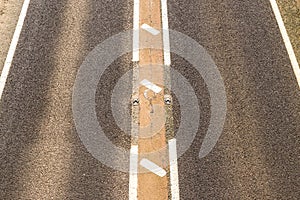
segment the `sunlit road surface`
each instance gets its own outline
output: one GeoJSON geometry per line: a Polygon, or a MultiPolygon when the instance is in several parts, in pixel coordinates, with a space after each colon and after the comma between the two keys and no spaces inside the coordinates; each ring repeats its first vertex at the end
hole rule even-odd
{"type": "MultiPolygon", "coordinates": [[[[300,103],[299,88],[292,64],[271,6],[270,1],[260,1],[256,0],[244,2],[231,0],[221,1],[182,1],[168,0],[168,23],[170,30],[176,30],[192,38],[206,49],[214,61],[224,81],[227,99],[227,116],[222,134],[213,150],[203,158],[199,159],[199,151],[207,131],[211,115],[210,106],[210,94],[202,77],[186,60],[175,54],[171,53],[171,66],[186,77],[196,92],[200,110],[199,128],[194,141],[190,147],[178,160],[178,175],[180,199],[298,199],[300,195],[300,144],[300,103]]],[[[129,181],[130,173],[122,172],[108,167],[92,156],[79,138],[72,115],[72,100],[73,88],[77,73],[89,52],[106,39],[120,32],[133,29],[134,16],[133,1],[111,1],[95,0],[57,1],[31,0],[13,58],[1,99],[0,132],[0,199],[129,199],[129,181]]],[[[96,112],[100,124],[108,137],[115,145],[130,150],[132,143],[131,137],[118,127],[111,110],[111,94],[118,80],[133,66],[132,52],[122,56],[112,63],[100,79],[95,97],[96,112]]],[[[138,195],[145,195],[139,199],[152,199],[160,193],[140,193],[149,183],[149,188],[159,187],[160,182],[139,179],[138,195]]],[[[180,107],[175,97],[173,104],[174,128],[178,127],[180,120],[180,107]]],[[[170,198],[171,193],[168,173],[163,184],[167,185],[164,199],[170,198]]],[[[120,103],[130,107],[131,99],[120,99],[120,103]]],[[[150,5],[160,7],[160,1],[149,0],[150,5]]],[[[143,9],[155,18],[159,12],[150,13],[146,5],[143,9]]],[[[147,20],[147,24],[157,29],[160,24],[153,24],[147,20]]],[[[109,155],[118,162],[123,159],[113,155],[109,155]]],[[[132,119],[123,119],[129,123],[132,119]]]]}

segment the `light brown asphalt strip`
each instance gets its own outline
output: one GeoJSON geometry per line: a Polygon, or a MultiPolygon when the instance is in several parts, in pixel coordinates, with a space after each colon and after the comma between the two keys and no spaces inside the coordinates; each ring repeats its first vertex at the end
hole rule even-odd
{"type": "MultiPolygon", "coordinates": [[[[140,107],[139,120],[140,123],[138,144],[139,148],[139,162],[143,159],[147,159],[166,170],[168,161],[166,135],[165,127],[156,127],[157,125],[155,121],[151,119],[151,115],[162,115],[158,117],[164,117],[164,109],[159,113],[155,106],[160,106],[160,108],[164,108],[164,91],[162,90],[159,94],[155,95],[152,91],[147,91],[147,87],[141,86],[139,90],[140,107]],[[148,153],[160,151],[158,150],[164,149],[162,154],[158,157],[151,158],[143,156],[148,153]],[[147,93],[148,99],[145,97],[144,93],[147,93]],[[162,128],[158,131],[157,133],[157,128],[162,128]]],[[[152,35],[149,31],[140,29],[140,46],[145,46],[147,43],[152,44],[156,43],[157,45],[162,47],[162,33],[161,29],[162,25],[161,18],[161,7],[160,0],[149,0],[140,2],[140,26],[146,24],[161,32],[157,35],[152,35]]],[[[161,177],[147,170],[140,165],[137,171],[141,172],[138,175],[138,200],[149,199],[164,200],[168,199],[169,188],[168,185],[168,177],[166,176],[161,177]]],[[[163,66],[163,50],[147,49],[140,49],[139,74],[139,81],[146,79],[164,89],[164,74],[162,66],[163,66]]]]}

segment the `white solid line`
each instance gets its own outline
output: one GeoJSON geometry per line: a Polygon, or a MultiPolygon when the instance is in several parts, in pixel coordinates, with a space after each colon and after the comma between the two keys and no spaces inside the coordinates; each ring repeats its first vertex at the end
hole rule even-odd
{"type": "Polygon", "coordinates": [[[19,17],[14,34],[11,42],[7,56],[2,71],[0,79],[0,98],[1,100],[2,96],[7,79],[11,66],[15,52],[18,42],[20,35],[24,22],[27,12],[29,6],[30,0],[24,0],[23,4],[19,17]]]}
{"type": "Polygon", "coordinates": [[[137,197],[138,179],[138,147],[137,145],[133,145],[132,147],[131,145],[130,156],[130,165],[129,188],[129,200],[135,200],[139,199],[137,197]]]}
{"type": "Polygon", "coordinates": [[[288,53],[291,61],[292,67],[296,77],[298,84],[299,88],[300,86],[300,71],[299,64],[296,57],[290,40],[286,29],[278,6],[276,0],[270,0],[271,5],[277,21],[280,31],[288,53]]]}
{"type": "Polygon", "coordinates": [[[140,165],[147,169],[153,173],[161,177],[164,177],[166,175],[166,171],[165,170],[154,163],[147,159],[143,159],[140,161],[140,165]]]}
{"type": "Polygon", "coordinates": [[[164,63],[166,66],[170,66],[171,64],[170,47],[169,31],[168,18],[167,0],[161,0],[161,5],[162,19],[163,35],[163,39],[164,57],[164,63]]]}
{"type": "Polygon", "coordinates": [[[162,88],[149,81],[146,79],[145,79],[141,81],[140,84],[151,90],[157,94],[161,92],[162,90],[162,88]]]}
{"type": "MultiPolygon", "coordinates": [[[[168,141],[169,148],[169,152],[170,172],[171,196],[172,200],[179,200],[180,198],[179,191],[178,170],[177,156],[176,139],[172,139],[168,141]]],[[[164,65],[169,66],[171,65],[170,44],[168,18],[167,0],[161,0],[162,19],[163,33],[163,38],[164,58],[164,65]]]]}
{"type": "Polygon", "coordinates": [[[161,32],[160,31],[154,28],[147,24],[144,24],[140,27],[143,29],[147,31],[153,35],[157,35],[161,32]]]}
{"type": "Polygon", "coordinates": [[[137,62],[139,61],[139,31],[140,11],[140,0],[134,0],[134,5],[133,28],[133,57],[132,61],[137,62]]]}
{"type": "MultiPolygon", "coordinates": [[[[138,198],[138,145],[132,145],[131,148],[130,152],[130,156],[129,183],[129,200],[137,200],[138,198]]],[[[133,29],[133,44],[132,61],[134,62],[138,62],[139,60],[139,36],[140,6],[140,0],[134,0],[134,4],[133,29]]],[[[135,85],[134,82],[133,85],[135,85]]]]}
{"type": "Polygon", "coordinates": [[[177,156],[176,139],[172,139],[168,141],[169,149],[169,154],[170,172],[170,179],[172,200],[178,200],[180,199],[179,190],[178,170],[177,156]]]}

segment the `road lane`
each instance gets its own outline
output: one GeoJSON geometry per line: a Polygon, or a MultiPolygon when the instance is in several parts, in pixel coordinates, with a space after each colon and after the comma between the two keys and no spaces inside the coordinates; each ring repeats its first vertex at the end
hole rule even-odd
{"type": "MultiPolygon", "coordinates": [[[[72,116],[71,103],[73,86],[77,71],[88,52],[105,39],[119,32],[132,29],[132,3],[128,1],[117,1],[113,3],[109,1],[50,1],[32,0],[28,12],[1,104],[1,127],[0,199],[128,199],[128,174],[115,171],[103,165],[91,156],[82,144],[76,132],[72,116]]],[[[112,70],[106,76],[118,77],[121,70],[117,67],[130,62],[130,56],[125,56],[111,66],[112,70]]],[[[123,137],[113,139],[126,147],[126,142],[123,137]]],[[[107,92],[110,88],[104,85],[103,90],[107,92]]],[[[102,108],[101,112],[109,113],[102,108]]],[[[109,131],[113,127],[107,127],[109,131]]]]}
{"type": "Polygon", "coordinates": [[[198,136],[190,150],[179,160],[179,178],[181,199],[297,199],[299,192],[299,145],[300,98],[296,79],[269,1],[234,1],[230,0],[222,1],[188,1],[190,2],[168,0],[170,28],[188,35],[205,47],[216,63],[224,80],[227,94],[228,104],[227,118],[222,135],[214,150],[208,156],[201,160],[197,156],[208,125],[209,111],[209,95],[201,77],[193,75],[193,71],[188,63],[182,59],[173,55],[172,66],[188,75],[199,94],[199,101],[202,112],[198,136]]]}

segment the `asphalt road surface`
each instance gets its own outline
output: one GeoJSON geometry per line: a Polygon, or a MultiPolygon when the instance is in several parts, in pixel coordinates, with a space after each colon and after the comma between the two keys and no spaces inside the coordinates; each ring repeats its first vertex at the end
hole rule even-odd
{"type": "MultiPolygon", "coordinates": [[[[187,77],[196,91],[201,111],[200,125],[197,136],[189,150],[178,160],[180,199],[300,199],[300,97],[299,88],[284,44],[269,1],[203,0],[168,0],[169,28],[185,34],[194,39],[206,49],[216,63],[225,84],[227,99],[227,116],[223,132],[217,144],[211,153],[203,159],[199,159],[199,150],[209,124],[210,114],[209,93],[202,77],[182,57],[172,54],[172,66],[187,77]]],[[[0,199],[128,199],[129,174],[114,170],[102,164],[89,153],[81,142],[76,130],[72,114],[72,93],[77,71],[87,55],[91,50],[106,39],[120,32],[133,29],[133,0],[93,0],[61,1],[31,0],[10,72],[1,101],[0,130],[0,199]]],[[[98,117],[108,136],[116,145],[130,149],[130,138],[119,129],[113,119],[109,101],[111,92],[118,79],[131,67],[131,54],[126,54],[115,61],[101,78],[96,95],[96,109],[98,117]]],[[[175,120],[180,121],[178,108],[175,101],[175,120]]]]}

